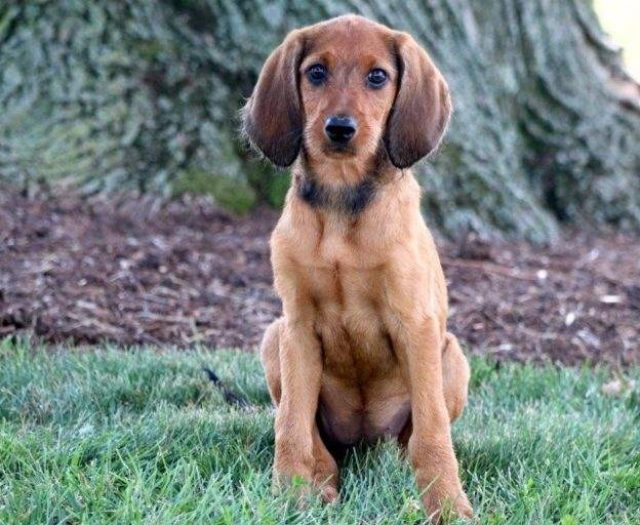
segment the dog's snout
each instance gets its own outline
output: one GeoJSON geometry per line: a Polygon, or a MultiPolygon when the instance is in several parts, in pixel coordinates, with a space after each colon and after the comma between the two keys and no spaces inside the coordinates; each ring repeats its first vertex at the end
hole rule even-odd
{"type": "Polygon", "coordinates": [[[357,125],[355,120],[351,116],[340,115],[338,116],[332,116],[328,118],[325,123],[325,132],[328,138],[333,142],[341,144],[345,144],[351,140],[355,134],[357,129],[357,125]]]}

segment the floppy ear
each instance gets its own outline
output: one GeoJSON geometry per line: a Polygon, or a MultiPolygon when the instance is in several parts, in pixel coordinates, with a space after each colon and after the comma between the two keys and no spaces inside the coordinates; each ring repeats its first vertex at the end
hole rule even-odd
{"type": "Polygon", "coordinates": [[[284,42],[271,53],[263,67],[253,92],[242,111],[243,123],[243,131],[253,145],[277,166],[286,167],[293,163],[297,156],[301,145],[303,125],[298,90],[298,69],[302,59],[303,43],[300,31],[293,31],[286,38],[284,42]]]}
{"type": "Polygon", "coordinates": [[[391,161],[397,168],[407,168],[436,149],[445,132],[452,110],[452,106],[448,87],[442,75],[426,53],[411,36],[405,33],[399,33],[395,41],[395,48],[398,65],[398,84],[396,98],[388,119],[384,140],[391,161]]]}

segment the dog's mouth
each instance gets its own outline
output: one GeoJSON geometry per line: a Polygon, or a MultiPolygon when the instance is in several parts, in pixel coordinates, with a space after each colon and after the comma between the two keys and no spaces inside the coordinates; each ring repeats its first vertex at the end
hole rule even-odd
{"type": "Polygon", "coordinates": [[[323,153],[329,157],[340,158],[356,156],[356,149],[351,143],[345,144],[339,144],[332,142],[328,142],[323,145],[323,153]]]}

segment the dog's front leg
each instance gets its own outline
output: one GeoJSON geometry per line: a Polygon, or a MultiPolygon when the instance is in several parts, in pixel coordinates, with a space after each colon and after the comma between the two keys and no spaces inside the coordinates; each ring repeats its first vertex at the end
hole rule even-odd
{"type": "Polygon", "coordinates": [[[277,409],[275,421],[275,458],[274,471],[276,483],[290,481],[297,476],[309,484],[312,483],[315,466],[315,460],[313,452],[313,434],[322,374],[322,362],[321,347],[311,322],[289,322],[285,321],[281,336],[280,360],[282,391],[281,401],[277,409]]]}
{"type": "Polygon", "coordinates": [[[434,517],[434,522],[438,521],[443,509],[449,508],[457,515],[467,517],[472,516],[472,509],[461,485],[458,474],[458,466],[452,443],[450,428],[450,420],[446,406],[443,387],[442,354],[443,341],[436,316],[402,321],[396,342],[409,384],[411,399],[412,432],[408,445],[408,453],[414,469],[418,486],[423,495],[423,502],[428,513],[434,517]]]}

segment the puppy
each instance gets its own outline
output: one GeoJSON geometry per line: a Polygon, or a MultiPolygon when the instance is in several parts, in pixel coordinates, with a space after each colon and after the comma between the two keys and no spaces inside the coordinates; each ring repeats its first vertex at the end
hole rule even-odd
{"type": "Polygon", "coordinates": [[[292,167],[292,182],[281,217],[271,237],[271,255],[276,289],[283,302],[283,316],[268,327],[261,344],[261,357],[276,410],[274,480],[278,482],[296,477],[317,488],[324,500],[331,501],[338,497],[338,468],[334,454],[339,446],[394,437],[406,446],[426,510],[438,520],[444,506],[461,516],[470,516],[473,511],[460,483],[449,424],[461,414],[467,398],[469,367],[455,336],[447,332],[447,290],[436,248],[420,212],[420,187],[408,168],[438,147],[453,109],[446,82],[425,51],[408,35],[351,14],[294,31],[268,57],[254,90],[243,111],[243,129],[251,144],[278,167],[292,167]]]}

